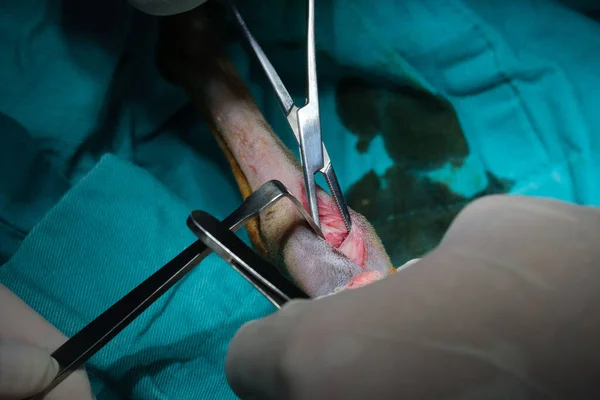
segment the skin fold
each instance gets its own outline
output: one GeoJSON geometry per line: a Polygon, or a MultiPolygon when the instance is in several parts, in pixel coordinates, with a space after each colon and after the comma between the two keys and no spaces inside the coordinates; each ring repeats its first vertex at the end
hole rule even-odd
{"type": "MultiPolygon", "coordinates": [[[[229,163],[244,198],[269,180],[278,179],[308,208],[301,168],[298,161],[272,130],[252,98],[245,84],[223,52],[220,44],[224,42],[225,26],[220,11],[207,4],[190,12],[162,19],[157,50],[157,66],[169,81],[182,87],[204,116],[229,163]]],[[[319,212],[325,240],[316,235],[308,226],[290,202],[282,201],[267,210],[247,226],[253,245],[282,269],[311,297],[324,296],[340,290],[361,287],[396,272],[375,231],[362,215],[350,210],[353,226],[348,234],[334,201],[327,192],[319,189],[319,212]]]]}

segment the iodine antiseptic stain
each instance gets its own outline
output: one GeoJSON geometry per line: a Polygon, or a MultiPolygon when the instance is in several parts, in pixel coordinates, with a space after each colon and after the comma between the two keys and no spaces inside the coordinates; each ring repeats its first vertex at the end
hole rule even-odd
{"type": "Polygon", "coordinates": [[[372,171],[366,174],[348,190],[346,198],[350,207],[364,215],[373,226],[380,237],[394,265],[398,266],[411,259],[422,255],[437,245],[452,221],[464,206],[473,200],[484,195],[504,193],[512,186],[511,182],[499,179],[488,172],[488,184],[485,189],[470,197],[464,197],[454,192],[444,184],[432,181],[425,177],[416,177],[399,166],[391,166],[382,178],[372,171]]]}
{"type": "Polygon", "coordinates": [[[376,135],[381,134],[388,154],[396,163],[411,169],[436,169],[448,161],[459,165],[468,154],[469,149],[453,107],[449,102],[422,89],[408,85],[384,87],[372,84],[360,78],[345,78],[338,83],[336,93],[336,109],[343,124],[360,139],[356,148],[361,152],[365,152],[370,142],[376,135]]]}
{"type": "Polygon", "coordinates": [[[422,89],[408,86],[400,86],[388,88],[374,85],[360,78],[348,78],[340,81],[336,91],[336,104],[338,113],[344,125],[359,138],[357,148],[358,152],[366,152],[371,140],[378,135],[382,136],[386,150],[395,164],[381,176],[372,171],[368,172],[347,191],[346,198],[350,207],[364,215],[375,228],[393,262],[397,266],[434,248],[439,242],[452,221],[462,208],[475,199],[482,196],[507,192],[514,183],[498,178],[487,171],[488,186],[473,196],[466,197],[456,193],[443,183],[433,181],[415,172],[434,170],[449,162],[460,166],[469,153],[469,149],[454,109],[449,102],[422,89]]]}

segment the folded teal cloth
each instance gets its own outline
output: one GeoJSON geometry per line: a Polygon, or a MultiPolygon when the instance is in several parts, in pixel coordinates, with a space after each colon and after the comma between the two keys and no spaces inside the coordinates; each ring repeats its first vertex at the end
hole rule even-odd
{"type": "MultiPolygon", "coordinates": [[[[107,155],[32,229],[13,258],[0,269],[0,280],[65,334],[71,336],[195,240],[184,223],[191,210],[145,170],[107,155]]],[[[243,322],[266,315],[274,310],[270,303],[223,261],[215,255],[211,255],[161,298],[93,358],[87,366],[94,391],[99,399],[129,398],[235,398],[226,384],[224,372],[225,353],[228,341],[243,322]]]]}
{"type": "MultiPolygon", "coordinates": [[[[597,2],[572,0],[583,12],[552,0],[420,0],[390,1],[356,0],[317,2],[317,34],[321,113],[324,139],[350,206],[365,215],[376,229],[396,266],[433,248],[461,207],[480,195],[506,193],[552,197],[581,204],[600,205],[600,138],[599,87],[600,9],[597,2]]],[[[0,261],[0,280],[67,334],[75,332],[194,240],[184,223],[189,211],[203,209],[222,219],[242,201],[227,162],[181,90],[164,82],[153,64],[157,19],[135,11],[124,1],[4,0],[0,17],[0,261]]],[[[89,371],[98,399],[231,398],[224,378],[223,363],[226,347],[238,325],[272,311],[269,304],[223,262],[213,255],[90,362],[89,371]]],[[[241,11],[294,96],[301,102],[305,88],[305,1],[260,0],[261,8],[252,1],[240,2],[241,11]]],[[[292,149],[297,146],[262,71],[241,45],[232,45],[232,56],[269,122],[292,149]]]]}

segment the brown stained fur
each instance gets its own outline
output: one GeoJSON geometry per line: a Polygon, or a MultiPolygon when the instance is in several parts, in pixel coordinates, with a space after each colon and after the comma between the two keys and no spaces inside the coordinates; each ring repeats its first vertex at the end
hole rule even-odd
{"type": "MultiPolygon", "coordinates": [[[[204,83],[202,77],[217,75],[227,83],[228,87],[241,97],[247,98],[249,104],[254,104],[250,93],[241,79],[236,79],[237,75],[235,69],[223,54],[222,47],[224,33],[221,27],[225,25],[222,20],[219,10],[207,4],[185,13],[160,19],[159,36],[156,48],[156,65],[165,79],[183,88],[208,124],[214,137],[229,163],[243,199],[247,198],[252,192],[246,177],[218,129],[204,99],[203,92],[204,83]]],[[[246,226],[249,237],[255,248],[263,254],[267,256],[267,248],[260,232],[258,218],[253,218],[246,226]]]]}
{"type": "MultiPolygon", "coordinates": [[[[252,192],[252,190],[245,175],[222,136],[216,127],[211,122],[211,131],[219,146],[223,152],[231,168],[237,184],[240,190],[243,199],[246,199],[252,192]]],[[[260,227],[259,218],[255,217],[246,224],[247,233],[254,247],[264,255],[267,255],[266,247],[260,232],[260,227]]]]}
{"type": "MultiPolygon", "coordinates": [[[[194,82],[187,80],[182,80],[180,83],[186,91],[194,104],[207,123],[214,137],[226,158],[229,164],[241,194],[244,200],[253,192],[245,175],[214,121],[213,117],[205,103],[202,94],[202,89],[194,82]]],[[[249,102],[253,101],[246,87],[234,81],[233,76],[229,72],[234,72],[230,63],[226,60],[219,60],[218,64],[222,67],[211,71],[212,76],[217,73],[227,79],[229,88],[234,89],[241,96],[247,97],[249,102]]],[[[259,217],[254,217],[246,225],[247,232],[250,239],[255,248],[264,255],[268,255],[267,247],[260,233],[260,226],[259,217]]]]}

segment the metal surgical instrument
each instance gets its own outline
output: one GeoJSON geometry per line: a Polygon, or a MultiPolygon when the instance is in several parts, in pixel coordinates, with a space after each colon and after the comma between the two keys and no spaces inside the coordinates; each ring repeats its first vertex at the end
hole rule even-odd
{"type": "Polygon", "coordinates": [[[309,298],[306,294],[283,276],[276,267],[256,253],[233,233],[238,230],[254,217],[282,199],[287,198],[292,202],[314,231],[322,237],[322,232],[299,202],[280,181],[269,181],[254,192],[231,214],[221,222],[204,211],[195,211],[188,217],[187,226],[200,238],[183,251],[68,340],[51,355],[59,364],[59,372],[52,382],[40,393],[28,398],[32,400],[41,400],[60,383],[78,369],[125,328],[144,311],[213,251],[222,257],[277,308],[281,308],[287,301],[297,298],[309,298]]]}
{"type": "Polygon", "coordinates": [[[317,189],[315,179],[315,174],[320,171],[325,178],[346,226],[350,232],[352,224],[347,206],[334,169],[327,151],[322,141],[319,108],[316,62],[315,31],[315,11],[314,0],[308,0],[307,33],[307,78],[308,92],[306,105],[300,108],[295,106],[292,98],[259,44],[252,34],[235,5],[229,0],[227,3],[233,14],[237,23],[241,29],[259,61],[276,93],[281,107],[299,144],[307,197],[312,216],[320,227],[317,199],[317,189]]]}

